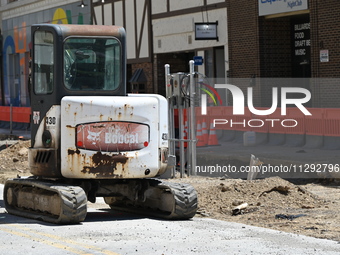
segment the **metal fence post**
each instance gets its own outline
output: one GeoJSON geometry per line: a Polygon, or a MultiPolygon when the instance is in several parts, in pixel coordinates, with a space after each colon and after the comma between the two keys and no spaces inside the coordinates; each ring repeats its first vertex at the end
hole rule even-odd
{"type": "Polygon", "coordinates": [[[190,143],[191,147],[190,151],[191,155],[191,166],[190,170],[192,175],[196,175],[196,130],[195,123],[196,125],[195,116],[195,97],[196,91],[195,93],[194,74],[194,60],[190,60],[189,62],[190,78],[190,143]]]}
{"type": "MultiPolygon", "coordinates": [[[[175,142],[173,139],[175,135],[174,126],[174,110],[172,98],[172,88],[170,83],[171,77],[170,70],[170,66],[169,64],[165,64],[165,75],[166,95],[168,103],[168,111],[169,109],[168,116],[168,132],[169,138],[168,136],[169,146],[169,155],[175,155],[175,142]]],[[[175,178],[176,166],[174,166],[170,168],[171,178],[175,178]]]]}
{"type": "Polygon", "coordinates": [[[12,124],[13,120],[13,108],[11,103],[10,106],[10,132],[11,136],[12,134],[13,122],[12,124]]]}

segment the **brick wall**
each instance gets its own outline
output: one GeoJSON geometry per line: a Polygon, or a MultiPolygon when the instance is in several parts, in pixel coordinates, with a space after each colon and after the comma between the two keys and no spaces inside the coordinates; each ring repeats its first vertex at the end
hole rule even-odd
{"type": "MultiPolygon", "coordinates": [[[[293,35],[291,29],[292,20],[302,16],[300,15],[269,19],[262,17],[258,17],[258,1],[247,1],[229,0],[228,5],[228,23],[230,78],[250,78],[254,74],[258,77],[292,77],[294,73],[292,61],[292,45],[293,35]]],[[[319,0],[309,0],[309,6],[310,12],[309,16],[311,27],[310,33],[311,45],[311,54],[310,65],[312,78],[331,78],[340,77],[340,20],[339,15],[340,5],[340,1],[335,1],[327,2],[319,0]],[[329,62],[325,63],[320,63],[320,49],[325,49],[329,50],[329,62]]],[[[340,82],[337,80],[319,80],[321,79],[302,85],[312,91],[312,105],[308,106],[329,108],[340,107],[340,82]]],[[[273,85],[268,83],[256,83],[254,89],[254,106],[271,106],[272,89],[273,85]]],[[[246,96],[246,87],[250,85],[246,82],[239,85],[246,96]]]]}
{"type": "Polygon", "coordinates": [[[258,44],[257,14],[257,5],[256,1],[245,1],[247,2],[236,0],[230,0],[228,8],[228,34],[229,54],[230,68],[229,72],[231,77],[244,78],[250,77],[253,73],[259,75],[259,67],[258,44]]]}
{"type": "MultiPolygon", "coordinates": [[[[257,1],[249,1],[229,0],[228,5],[228,36],[229,58],[229,76],[232,78],[241,78],[250,79],[253,75],[260,78],[259,44],[258,37],[258,26],[257,22],[258,18],[258,5],[257,1]]],[[[254,105],[257,106],[260,104],[260,97],[261,93],[260,86],[256,85],[253,89],[254,97],[254,105]]],[[[241,88],[246,96],[246,90],[249,85],[249,82],[241,82],[238,84],[234,84],[241,88]]],[[[230,97],[228,102],[232,103],[232,99],[230,97]]]]}
{"type": "MultiPolygon", "coordinates": [[[[335,1],[327,2],[319,0],[311,0],[309,1],[311,25],[312,61],[312,77],[327,78],[340,78],[340,21],[339,15],[340,5],[340,1],[335,1]],[[320,62],[320,50],[324,49],[329,50],[329,62],[320,62]]],[[[340,84],[338,80],[330,79],[325,80],[319,80],[314,82],[312,94],[315,102],[314,106],[319,107],[336,107],[336,108],[340,107],[340,84]]]]}

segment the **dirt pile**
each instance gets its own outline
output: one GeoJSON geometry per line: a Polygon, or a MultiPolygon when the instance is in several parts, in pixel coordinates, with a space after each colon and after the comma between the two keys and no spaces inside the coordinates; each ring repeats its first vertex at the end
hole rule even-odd
{"type": "Polygon", "coordinates": [[[0,168],[0,183],[4,183],[5,180],[9,178],[15,178],[18,176],[25,176],[29,175],[28,156],[28,148],[30,145],[30,141],[19,141],[9,146],[5,141],[3,147],[6,148],[0,151],[0,159],[1,163],[0,168]]]}
{"type": "MultiPolygon", "coordinates": [[[[173,179],[169,181],[189,183],[194,186],[198,193],[199,209],[196,217],[208,217],[216,219],[242,223],[256,226],[263,227],[321,238],[325,238],[340,241],[340,187],[338,182],[330,182],[326,183],[309,181],[302,183],[292,183],[278,177],[274,177],[250,181],[238,179],[215,178],[199,177],[189,177],[191,178],[173,179]]],[[[19,141],[1,151],[0,152],[0,158],[1,162],[0,171],[0,182],[3,183],[6,179],[21,176],[26,176],[30,175],[27,159],[28,148],[30,145],[30,141],[19,141]]]]}
{"type": "MultiPolygon", "coordinates": [[[[339,213],[340,207],[340,188],[339,183],[323,184],[310,182],[297,185],[282,179],[278,177],[274,177],[251,181],[236,179],[224,179],[200,177],[180,178],[181,182],[189,183],[195,187],[198,193],[199,206],[198,217],[208,217],[216,219],[242,223],[257,226],[316,237],[330,239],[340,241],[340,217],[339,213]],[[239,210],[233,210],[240,206],[246,208],[239,210]]],[[[179,178],[172,181],[178,182],[179,178]]]]}

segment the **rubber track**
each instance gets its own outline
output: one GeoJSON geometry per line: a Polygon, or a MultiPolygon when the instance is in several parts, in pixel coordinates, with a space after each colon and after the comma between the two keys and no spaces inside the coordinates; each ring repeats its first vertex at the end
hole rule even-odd
{"type": "Polygon", "coordinates": [[[167,182],[157,179],[150,179],[148,180],[144,179],[143,181],[150,181],[151,186],[163,189],[169,190],[173,196],[174,200],[174,204],[172,212],[164,212],[149,210],[149,208],[145,208],[141,209],[139,206],[135,208],[131,206],[124,207],[120,206],[111,206],[112,209],[133,213],[146,215],[171,220],[186,220],[192,218],[196,213],[198,205],[197,193],[193,186],[188,184],[167,182]]]}
{"type": "MultiPolygon", "coordinates": [[[[77,186],[72,186],[61,184],[55,184],[57,183],[39,181],[32,179],[13,179],[6,182],[4,189],[4,197],[6,210],[10,213],[18,216],[40,220],[47,222],[58,224],[73,224],[78,223],[84,220],[86,216],[87,212],[87,198],[85,193],[83,189],[77,186]],[[19,189],[24,186],[33,188],[32,190],[37,188],[56,193],[62,201],[60,211],[60,216],[52,215],[47,213],[37,212],[24,208],[9,205],[7,199],[7,191],[9,187],[15,188],[12,190],[19,189]]],[[[48,208],[45,209],[48,211],[48,208]]]]}
{"type": "Polygon", "coordinates": [[[188,219],[193,217],[196,213],[198,204],[197,201],[197,193],[195,189],[189,184],[177,183],[167,182],[161,181],[158,187],[167,189],[168,188],[174,197],[175,203],[173,211],[164,218],[169,219],[188,219]]]}

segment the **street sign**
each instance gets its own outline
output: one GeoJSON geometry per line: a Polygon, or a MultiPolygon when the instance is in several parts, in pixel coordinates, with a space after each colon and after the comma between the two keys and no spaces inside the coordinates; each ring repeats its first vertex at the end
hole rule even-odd
{"type": "Polygon", "coordinates": [[[194,56],[193,61],[194,59],[194,65],[202,65],[203,63],[203,57],[201,56],[194,56]]]}
{"type": "Polygon", "coordinates": [[[218,41],[217,29],[218,21],[214,22],[206,23],[199,22],[201,23],[195,23],[195,40],[216,40],[218,41]]]}
{"type": "Polygon", "coordinates": [[[320,50],[320,62],[329,62],[329,51],[327,50],[320,50]]]}

